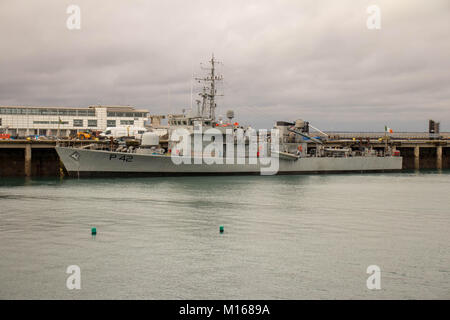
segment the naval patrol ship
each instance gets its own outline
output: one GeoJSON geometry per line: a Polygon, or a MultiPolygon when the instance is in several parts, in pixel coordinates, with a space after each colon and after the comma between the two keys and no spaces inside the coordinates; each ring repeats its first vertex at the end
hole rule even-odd
{"type": "MultiPolygon", "coordinates": [[[[393,155],[387,147],[383,152],[361,147],[357,151],[350,148],[328,148],[321,137],[313,137],[310,133],[311,125],[306,121],[299,119],[292,121],[278,121],[270,131],[256,130],[250,127],[244,127],[234,120],[234,111],[228,110],[225,119],[215,116],[217,89],[217,82],[223,80],[222,76],[216,75],[217,62],[213,56],[211,60],[208,75],[195,79],[204,84],[197,106],[181,114],[168,114],[167,138],[161,135],[161,129],[155,128],[143,134],[139,146],[125,146],[105,148],[104,144],[92,144],[87,147],[80,148],[57,146],[56,150],[69,175],[75,177],[138,176],[221,175],[237,175],[254,174],[261,175],[356,172],[379,172],[398,171],[402,169],[402,158],[397,153],[393,155]]],[[[326,134],[317,129],[325,138],[326,134]]]]}

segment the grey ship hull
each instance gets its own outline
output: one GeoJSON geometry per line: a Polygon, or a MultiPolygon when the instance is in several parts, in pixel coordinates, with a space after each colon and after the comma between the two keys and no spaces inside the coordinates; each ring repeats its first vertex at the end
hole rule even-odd
{"type": "MultiPolygon", "coordinates": [[[[258,164],[214,164],[210,165],[204,164],[174,164],[170,156],[164,155],[158,155],[136,154],[60,147],[56,147],[57,152],[70,176],[79,177],[134,176],[167,176],[190,175],[242,175],[251,174],[260,175],[262,165],[258,164]]],[[[402,169],[402,157],[351,157],[345,158],[315,157],[292,160],[279,159],[279,169],[276,174],[338,173],[349,172],[381,172],[398,171],[402,169]]]]}

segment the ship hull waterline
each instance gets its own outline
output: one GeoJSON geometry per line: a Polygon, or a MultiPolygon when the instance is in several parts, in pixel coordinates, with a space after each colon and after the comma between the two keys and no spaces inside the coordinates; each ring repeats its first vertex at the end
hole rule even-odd
{"type": "MultiPolygon", "coordinates": [[[[70,177],[137,177],[160,176],[194,176],[217,175],[262,175],[262,168],[268,168],[270,165],[251,164],[175,164],[169,155],[157,155],[115,152],[100,150],[95,150],[61,147],[55,147],[57,152],[70,177]]],[[[360,156],[356,157],[311,157],[292,160],[279,159],[278,170],[274,171],[277,175],[296,174],[353,173],[384,172],[396,172],[402,170],[402,157],[369,157],[360,156]]]]}

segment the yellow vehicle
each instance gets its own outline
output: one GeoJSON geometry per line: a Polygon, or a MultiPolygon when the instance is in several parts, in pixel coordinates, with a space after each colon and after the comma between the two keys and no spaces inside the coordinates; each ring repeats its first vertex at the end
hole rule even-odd
{"type": "Polygon", "coordinates": [[[78,132],[77,134],[77,138],[81,140],[85,140],[92,139],[93,137],[91,133],[85,132],[78,132]]]}

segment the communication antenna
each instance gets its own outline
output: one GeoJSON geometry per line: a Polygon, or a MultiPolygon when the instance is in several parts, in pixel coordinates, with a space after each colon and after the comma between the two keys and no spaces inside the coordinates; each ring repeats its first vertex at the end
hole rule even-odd
{"type": "Polygon", "coordinates": [[[217,106],[215,99],[216,96],[220,96],[222,95],[217,95],[216,82],[223,80],[223,76],[215,73],[217,64],[221,64],[221,62],[215,60],[213,53],[210,62],[211,67],[203,67],[203,64],[201,64],[201,70],[208,70],[209,74],[204,77],[200,78],[195,78],[199,83],[204,82],[203,92],[199,94],[202,98],[202,107],[201,116],[203,117],[208,116],[210,120],[215,121],[215,110],[217,106]]]}

